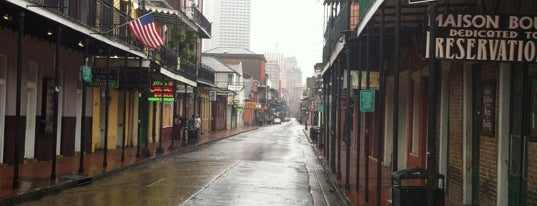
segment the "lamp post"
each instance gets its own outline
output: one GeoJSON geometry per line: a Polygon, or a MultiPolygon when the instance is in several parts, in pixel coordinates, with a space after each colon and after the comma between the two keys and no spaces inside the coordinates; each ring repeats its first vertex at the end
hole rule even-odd
{"type": "Polygon", "coordinates": [[[305,105],[305,113],[304,118],[305,126],[305,130],[309,129],[308,128],[308,121],[310,113],[309,111],[308,100],[310,96],[310,88],[306,88],[306,92],[305,105]]]}

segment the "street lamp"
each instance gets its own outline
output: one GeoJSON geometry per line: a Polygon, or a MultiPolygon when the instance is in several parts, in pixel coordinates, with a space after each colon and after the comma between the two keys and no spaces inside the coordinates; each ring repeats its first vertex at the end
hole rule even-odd
{"type": "Polygon", "coordinates": [[[322,72],[323,67],[323,63],[316,63],[314,66],[314,71],[316,75],[320,75],[322,72]]]}

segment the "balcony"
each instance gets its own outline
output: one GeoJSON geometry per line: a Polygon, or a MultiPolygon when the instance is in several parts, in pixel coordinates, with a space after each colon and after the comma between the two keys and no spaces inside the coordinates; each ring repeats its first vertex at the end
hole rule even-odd
{"type": "Polygon", "coordinates": [[[178,66],[177,68],[178,62],[177,55],[174,51],[169,48],[165,46],[162,46],[160,50],[161,51],[157,53],[160,55],[156,58],[154,59],[158,59],[160,60],[159,64],[165,68],[165,69],[174,73],[177,73],[178,71],[178,66]]]}
{"type": "Polygon", "coordinates": [[[203,66],[201,67],[200,67],[198,72],[198,76],[197,80],[207,84],[214,85],[215,83],[215,74],[214,70],[210,69],[209,67],[203,66]]]}
{"type": "MultiPolygon", "coordinates": [[[[188,79],[194,81],[196,81],[197,73],[197,67],[195,64],[187,63],[181,61],[180,66],[178,72],[178,74],[183,76],[188,79]]],[[[183,59],[182,57],[181,59],[183,59]]]]}
{"type": "MultiPolygon", "coordinates": [[[[349,7],[350,6],[349,2],[341,3],[341,7],[338,14],[330,17],[326,25],[326,28],[324,33],[325,43],[323,50],[323,62],[328,62],[329,59],[342,34],[341,32],[344,31],[351,30],[349,24],[350,20],[349,7]]],[[[352,17],[355,18],[355,16],[352,17]]]]}
{"type": "Polygon", "coordinates": [[[211,29],[212,25],[202,13],[202,12],[197,9],[196,7],[192,7],[192,12],[189,16],[195,23],[195,24],[199,26],[200,28],[198,32],[201,38],[211,38],[211,29]]]}
{"type": "Polygon", "coordinates": [[[131,36],[125,23],[129,22],[132,18],[128,16],[126,9],[126,5],[122,4],[118,6],[122,9],[119,9],[110,3],[102,0],[88,1],[86,3],[82,3],[71,5],[67,5],[63,9],[58,8],[59,2],[63,2],[65,1],[47,0],[32,0],[37,6],[45,8],[58,14],[70,20],[78,23],[94,30],[98,33],[120,43],[126,44],[137,49],[142,50],[142,45],[131,36]]]}

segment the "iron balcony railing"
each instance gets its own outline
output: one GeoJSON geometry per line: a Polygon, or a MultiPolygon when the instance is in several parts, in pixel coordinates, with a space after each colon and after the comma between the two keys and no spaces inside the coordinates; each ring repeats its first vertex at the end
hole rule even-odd
{"type": "Polygon", "coordinates": [[[349,10],[350,2],[342,3],[339,12],[336,16],[331,16],[327,22],[325,32],[324,31],[325,44],[323,50],[323,62],[328,62],[329,59],[338,41],[341,36],[343,31],[350,30],[349,25],[349,18],[350,20],[349,10]]]}
{"type": "Polygon", "coordinates": [[[163,45],[158,52],[154,52],[150,53],[155,56],[151,56],[153,60],[158,63],[167,70],[172,72],[174,73],[178,73],[179,66],[178,60],[178,56],[173,50],[168,47],[163,45]]]}
{"type": "MultiPolygon", "coordinates": [[[[197,67],[196,65],[191,63],[187,63],[181,62],[180,65],[178,72],[178,74],[190,80],[195,81],[197,76],[197,67]]],[[[183,59],[182,57],[181,59],[183,59]]]]}
{"type": "Polygon", "coordinates": [[[202,13],[202,12],[197,9],[196,7],[192,7],[192,15],[191,17],[193,21],[201,27],[203,31],[201,32],[199,32],[202,38],[210,38],[211,36],[211,31],[212,25],[202,13]]]}
{"type": "Polygon", "coordinates": [[[132,18],[126,13],[128,7],[124,4],[120,4],[120,8],[116,8],[111,2],[101,0],[85,1],[79,4],[64,3],[67,1],[51,0],[33,0],[34,3],[57,13],[73,21],[81,24],[96,31],[98,33],[119,42],[141,50],[143,46],[131,36],[126,25],[132,18]],[[59,5],[63,2],[63,7],[59,5]]]}
{"type": "Polygon", "coordinates": [[[214,85],[215,83],[215,74],[214,70],[210,69],[206,67],[202,66],[203,67],[199,67],[198,76],[198,80],[205,81],[203,82],[209,83],[214,85]]]}

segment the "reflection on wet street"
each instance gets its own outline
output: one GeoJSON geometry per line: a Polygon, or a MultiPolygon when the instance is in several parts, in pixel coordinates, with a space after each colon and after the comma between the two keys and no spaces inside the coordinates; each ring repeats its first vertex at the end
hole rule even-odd
{"type": "Polygon", "coordinates": [[[40,200],[29,202],[22,205],[180,205],[336,205],[340,205],[336,195],[330,192],[325,177],[323,169],[318,162],[311,145],[303,131],[303,127],[294,121],[276,125],[262,127],[256,130],[204,145],[199,145],[195,150],[171,156],[116,175],[110,176],[86,186],[70,189],[53,196],[46,197],[40,200]]]}

